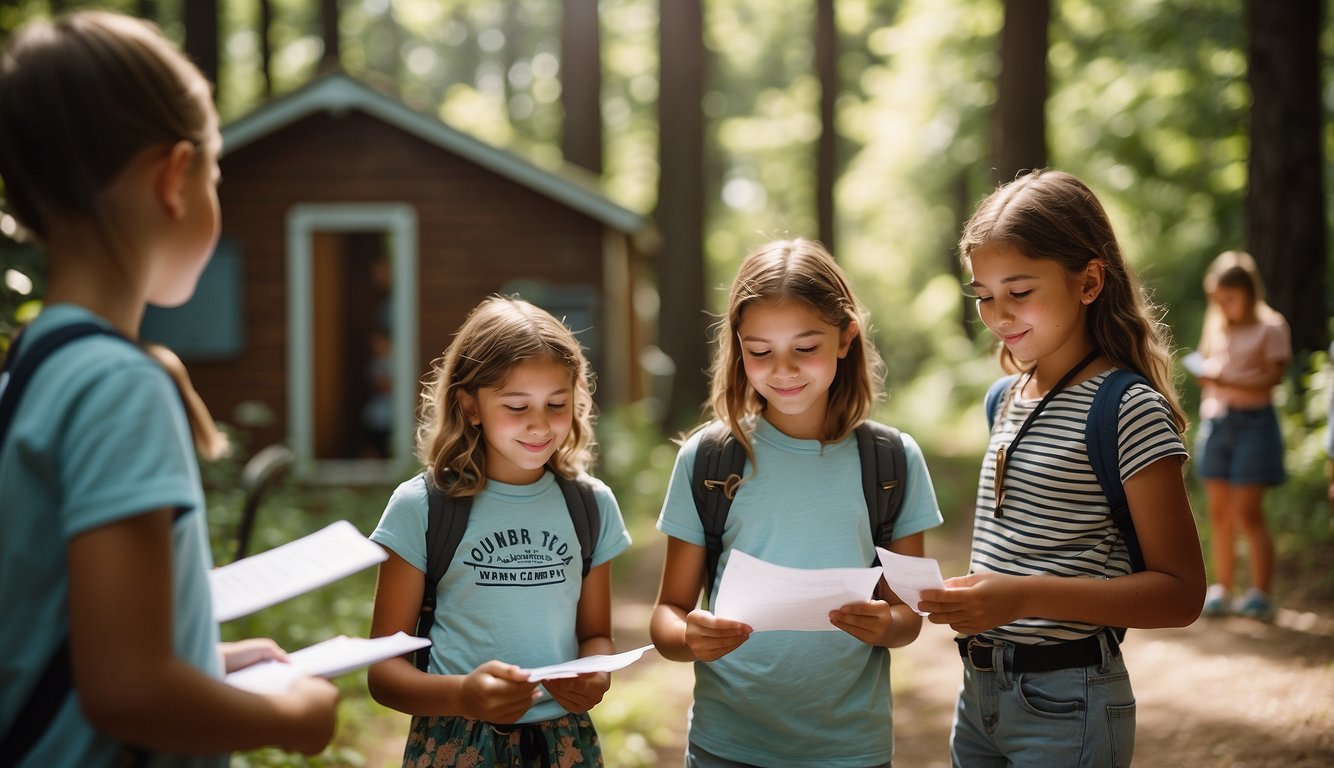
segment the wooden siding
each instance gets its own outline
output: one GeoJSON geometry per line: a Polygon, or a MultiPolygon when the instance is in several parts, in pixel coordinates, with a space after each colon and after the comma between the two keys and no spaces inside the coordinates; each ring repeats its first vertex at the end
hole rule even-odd
{"type": "MultiPolygon", "coordinates": [[[[271,428],[255,430],[250,451],[286,437],[287,302],[285,232],[287,212],[298,203],[406,203],[416,208],[419,224],[419,363],[423,376],[475,303],[514,279],[538,279],[554,285],[586,285],[601,293],[603,286],[603,225],[587,216],[355,110],[338,117],[321,114],[304,119],[226,155],[221,163],[224,180],[220,190],[224,231],[238,238],[242,247],[246,347],[235,361],[191,363],[191,373],[204,398],[221,421],[234,422],[236,405],[253,399],[271,408],[277,420],[271,428]]],[[[601,360],[592,361],[601,375],[631,376],[601,371],[601,360]]]]}

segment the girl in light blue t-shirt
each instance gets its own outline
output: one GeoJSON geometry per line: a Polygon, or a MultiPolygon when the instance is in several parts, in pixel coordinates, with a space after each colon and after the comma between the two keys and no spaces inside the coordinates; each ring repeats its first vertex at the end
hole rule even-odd
{"type": "MultiPolygon", "coordinates": [[[[720,324],[713,370],[711,408],[746,454],[744,474],[727,515],[715,583],[705,584],[706,538],[692,493],[706,478],[692,477],[702,430],[689,437],[679,453],[657,528],[669,536],[660,593],[650,624],[656,648],[668,659],[695,662],[696,679],[685,765],[700,768],[773,765],[860,768],[889,765],[893,750],[888,648],[906,645],[918,636],[922,619],[881,583],[875,595],[830,612],[828,631],[763,631],[697,607],[702,590],[711,590],[710,605],[735,550],[781,566],[801,568],[867,567],[876,557],[854,430],[867,419],[882,387],[883,362],[867,336],[868,318],[833,259],[821,245],[804,239],[769,243],[746,257],[732,285],[727,313],[720,324]]],[[[890,551],[921,557],[925,530],[942,522],[931,481],[916,442],[904,434],[907,471],[904,503],[894,523],[890,551]]]]}
{"type": "Polygon", "coordinates": [[[373,665],[368,675],[371,694],[382,704],[414,716],[403,765],[468,766],[603,765],[598,738],[587,712],[600,701],[611,683],[605,671],[533,684],[526,669],[611,652],[610,560],[631,543],[616,502],[607,486],[585,474],[593,456],[592,409],[588,364],[574,335],[549,313],[516,298],[491,297],[474,309],[426,381],[417,453],[426,470],[395,490],[371,539],[388,549],[389,559],[380,566],[371,636],[415,633],[426,587],[428,513],[431,494],[472,500],[466,526],[436,591],[437,607],[429,631],[430,657],[425,672],[403,657],[373,665]],[[591,486],[599,515],[587,575],[574,522],[555,475],[591,486]]]}
{"type": "Polygon", "coordinates": [[[107,12],[84,11],[23,26],[6,40],[0,60],[0,167],[8,210],[45,249],[50,278],[43,309],[8,350],[0,422],[0,731],[0,765],[89,767],[140,764],[164,768],[217,768],[228,765],[228,751],[274,744],[308,753],[319,753],[333,737],[337,689],[327,680],[303,676],[282,694],[257,694],[226,685],[222,675],[264,659],[287,658],[271,639],[220,643],[206,574],[212,566],[203,493],[183,396],[201,413],[203,405],[136,345],[146,305],[177,306],[190,298],[219,237],[218,160],[222,142],[210,85],[197,68],[148,22],[107,12]]]}

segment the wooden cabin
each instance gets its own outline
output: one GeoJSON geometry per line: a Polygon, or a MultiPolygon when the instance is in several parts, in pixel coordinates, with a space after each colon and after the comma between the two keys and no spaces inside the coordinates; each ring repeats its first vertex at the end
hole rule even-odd
{"type": "Polygon", "coordinates": [[[596,398],[603,409],[644,397],[648,382],[639,362],[651,321],[634,303],[653,229],[646,218],[600,195],[592,175],[572,167],[548,170],[462,133],[343,73],[331,73],[268,103],[223,129],[222,238],[193,299],[181,308],[149,311],[142,335],[170,346],[185,360],[197,388],[217,418],[247,430],[250,451],[285,440],[305,477],[338,482],[390,479],[411,466],[420,381],[472,308],[490,293],[516,293],[564,319],[585,345],[597,375],[596,398]]]}

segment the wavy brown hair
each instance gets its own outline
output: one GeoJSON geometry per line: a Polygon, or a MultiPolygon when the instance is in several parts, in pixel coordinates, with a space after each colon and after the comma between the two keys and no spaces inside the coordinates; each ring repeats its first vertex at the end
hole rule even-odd
{"type": "Polygon", "coordinates": [[[822,440],[831,443],[842,439],[869,416],[876,402],[883,396],[884,362],[869,338],[870,321],[868,312],[854,295],[846,276],[823,245],[813,240],[793,239],[769,242],[750,253],[742,263],[731,286],[726,314],[714,326],[716,346],[713,362],[710,404],[714,417],[725,422],[753,463],[754,458],[747,421],[765,410],[768,402],[753,388],[745,374],[737,335],[746,311],[754,303],[792,301],[808,307],[825,322],[843,332],[856,320],[859,330],[845,357],[839,360],[829,394],[822,440]]]}
{"type": "MultiPolygon", "coordinates": [[[[1104,287],[1088,308],[1086,319],[1092,341],[1114,365],[1138,371],[1165,398],[1178,431],[1184,431],[1187,422],[1173,383],[1170,331],[1161,320],[1161,311],[1153,304],[1125,261],[1103,206],[1087,186],[1071,174],[1050,169],[1035,171],[1001,186],[983,199],[966,225],[959,243],[960,257],[967,268],[973,251],[988,244],[1012,247],[1030,258],[1057,260],[1070,275],[1079,275],[1094,258],[1104,262],[1104,287]]],[[[999,360],[1003,369],[1011,374],[1026,369],[1003,344],[999,346],[999,360]]]]}
{"type": "Polygon", "coordinates": [[[571,331],[551,314],[517,297],[490,296],[473,309],[440,359],[436,360],[423,383],[420,423],[417,432],[417,456],[437,486],[454,496],[471,496],[480,492],[486,483],[486,452],[482,430],[473,427],[463,412],[458,393],[463,391],[475,397],[480,388],[501,386],[515,366],[528,360],[550,360],[568,370],[572,381],[572,429],[546,464],[550,470],[570,479],[587,470],[594,459],[593,407],[591,373],[583,349],[571,331]]]}

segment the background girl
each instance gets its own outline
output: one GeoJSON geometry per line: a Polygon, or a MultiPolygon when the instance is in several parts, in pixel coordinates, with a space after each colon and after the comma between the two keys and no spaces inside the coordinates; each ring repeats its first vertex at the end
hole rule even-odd
{"type": "Polygon", "coordinates": [[[1106,213],[1092,192],[1071,174],[1039,170],[1003,186],[983,200],[963,231],[960,248],[983,323],[1001,340],[1000,361],[1006,372],[1022,372],[1003,402],[980,474],[970,575],[946,580],[947,589],[924,592],[921,606],[931,618],[968,636],[958,640],[966,668],[951,735],[954,766],[1128,766],[1134,745],[1134,697],[1112,627],[1184,626],[1199,616],[1204,580],[1200,548],[1182,476],[1184,418],[1171,385],[1166,335],[1122,257],[1106,213]],[[1153,386],[1133,385],[1121,402],[1119,414],[1119,471],[1147,567],[1132,574],[1128,553],[1088,459],[1084,430],[1093,396],[1112,368],[1138,370],[1153,386]]]}
{"type": "MultiPolygon", "coordinates": [[[[311,753],[320,752],[333,735],[336,689],[330,682],[306,677],[277,697],[251,694],[221,683],[221,674],[265,658],[284,658],[271,640],[220,645],[206,577],[211,561],[203,495],[182,397],[165,370],[132,343],[98,334],[61,346],[35,370],[0,451],[0,529],[0,682],[0,734],[25,731],[34,738],[24,755],[5,752],[5,764],[111,766],[127,756],[156,765],[227,765],[226,751],[272,744],[311,753]],[[59,692],[59,706],[47,724],[15,726],[32,708],[32,691],[59,692]],[[61,687],[42,675],[51,659],[73,682],[61,687]],[[55,650],[67,639],[68,656],[55,650]]],[[[0,59],[0,167],[10,211],[47,249],[50,280],[45,310],[23,331],[17,358],[46,336],[77,323],[92,323],[134,341],[147,303],[176,306],[189,298],[218,238],[217,159],[222,142],[208,84],[196,68],[145,22],[105,13],[79,12],[52,23],[35,23],[13,34],[0,59]]]]}
{"type": "MultiPolygon", "coordinates": [[[[875,555],[853,430],[867,418],[880,393],[884,365],[867,335],[870,320],[836,264],[820,244],[800,239],[768,243],[745,258],[732,285],[726,317],[719,323],[710,402],[715,417],[726,423],[748,456],[744,482],[736,494],[724,530],[718,582],[734,548],[778,565],[807,568],[869,566],[875,555]]],[[[698,662],[686,766],[803,765],[857,768],[889,765],[893,748],[887,648],[906,645],[920,633],[921,618],[885,589],[883,597],[847,605],[831,614],[830,623],[842,632],[752,632],[743,624],[696,608],[704,581],[704,533],[692,496],[694,458],[701,435],[696,431],[679,452],[657,528],[669,537],[660,592],[650,628],[657,649],[669,659],[698,662]]],[[[927,469],[915,441],[904,434],[908,468],[904,506],[894,528],[893,551],[921,556],[925,531],[942,521],[927,469]]]]}
{"type": "Polygon", "coordinates": [[[1203,612],[1204,616],[1222,616],[1232,611],[1231,592],[1235,583],[1235,542],[1238,525],[1249,544],[1251,586],[1235,607],[1239,614],[1267,621],[1274,617],[1271,595],[1274,548],[1263,514],[1263,496],[1266,488],[1285,481],[1282,438],[1272,400],[1273,388],[1280,383],[1291,354],[1291,334],[1284,317],[1265,303],[1263,283],[1254,259],[1244,252],[1228,251],[1216,257],[1204,276],[1204,289],[1209,300],[1199,350],[1203,359],[1198,378],[1202,386],[1196,467],[1206,489],[1212,533],[1211,546],[1214,582],[1207,591],[1203,612]]]}
{"type": "MultiPolygon", "coordinates": [[[[544,541],[576,542],[570,515],[553,473],[572,478],[586,472],[593,458],[592,408],[587,361],[577,340],[565,326],[545,311],[518,299],[491,297],[474,309],[426,380],[417,451],[430,481],[450,495],[473,497],[468,526],[453,561],[440,582],[427,674],[402,657],[375,665],[369,672],[370,693],[381,703],[414,716],[403,765],[532,766],[602,765],[598,737],[586,712],[600,701],[611,683],[607,672],[542,683],[550,697],[542,697],[523,669],[611,651],[610,560],[631,543],[616,502],[608,487],[592,478],[601,519],[589,575],[581,580],[581,558],[561,558],[544,541]],[[538,584],[495,584],[480,576],[470,552],[499,532],[514,545],[512,554],[546,574],[538,584]]],[[[428,494],[420,475],[397,487],[372,538],[390,552],[379,570],[371,636],[415,631],[424,588],[428,494]]]]}

